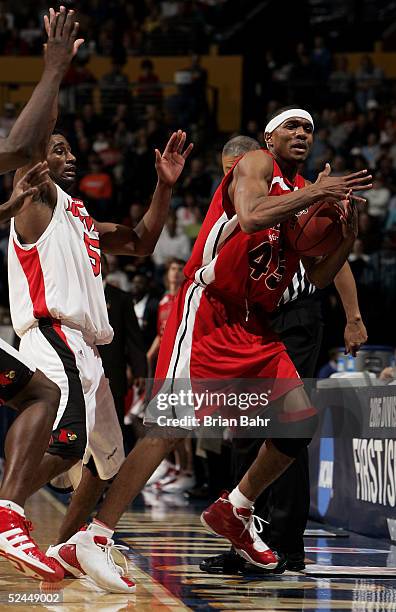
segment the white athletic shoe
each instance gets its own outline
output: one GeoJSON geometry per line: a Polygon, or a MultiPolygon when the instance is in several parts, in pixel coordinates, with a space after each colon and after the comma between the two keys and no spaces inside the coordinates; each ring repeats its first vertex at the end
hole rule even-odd
{"type": "Polygon", "coordinates": [[[150,487],[164,478],[164,476],[168,473],[169,469],[173,467],[171,463],[168,460],[164,459],[150,477],[145,486],[146,487],[150,487]]]}
{"type": "MultiPolygon", "coordinates": [[[[65,572],[65,577],[71,576],[78,578],[87,577],[77,558],[76,548],[76,544],[80,530],[70,538],[67,542],[52,546],[49,547],[46,553],[46,557],[55,559],[63,568],[65,572]]],[[[128,566],[126,557],[122,554],[121,549],[127,549],[127,546],[115,545],[111,549],[111,553],[118,572],[120,576],[127,575],[128,571],[128,566]]]]}
{"type": "Polygon", "coordinates": [[[180,470],[176,468],[172,467],[170,467],[164,477],[157,482],[153,485],[153,489],[157,491],[162,491],[163,487],[172,483],[176,481],[180,473],[180,470]]]}
{"type": "Polygon", "coordinates": [[[177,477],[174,481],[164,485],[160,490],[164,493],[181,493],[189,489],[194,487],[196,483],[195,476],[181,473],[177,477]]]}
{"type": "Polygon", "coordinates": [[[120,549],[120,545],[115,545],[113,540],[104,536],[98,536],[87,530],[76,533],[76,555],[83,571],[94,580],[97,585],[110,592],[117,593],[133,593],[136,589],[136,585],[125,573],[120,566],[115,564],[112,554],[112,550],[116,547],[120,549]]]}

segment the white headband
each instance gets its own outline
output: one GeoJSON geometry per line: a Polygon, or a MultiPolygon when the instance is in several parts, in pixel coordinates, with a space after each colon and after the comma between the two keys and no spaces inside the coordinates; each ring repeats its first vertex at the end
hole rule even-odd
{"type": "Polygon", "coordinates": [[[264,132],[270,134],[276,129],[285,121],[290,118],[295,117],[302,118],[308,120],[312,124],[312,128],[314,128],[314,124],[313,119],[309,112],[298,108],[287,110],[281,113],[269,121],[265,128],[264,132]]]}

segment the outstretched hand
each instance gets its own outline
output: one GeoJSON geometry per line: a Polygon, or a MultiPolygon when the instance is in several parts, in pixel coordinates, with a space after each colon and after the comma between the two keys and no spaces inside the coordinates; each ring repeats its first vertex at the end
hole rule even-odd
{"type": "Polygon", "coordinates": [[[67,11],[65,7],[61,5],[60,10],[57,14],[52,7],[49,10],[49,15],[44,15],[44,24],[48,39],[45,49],[45,57],[46,67],[51,68],[55,70],[63,75],[68,68],[72,59],[76,54],[79,48],[83,44],[84,39],[77,39],[77,35],[79,27],[79,23],[74,20],[76,13],[72,10],[67,11]]]}
{"type": "Polygon", "coordinates": [[[320,191],[320,195],[325,199],[332,200],[336,202],[344,199],[348,197],[352,199],[356,202],[366,203],[365,199],[359,197],[352,193],[354,191],[362,191],[372,189],[371,181],[372,177],[366,169],[343,176],[330,176],[331,170],[330,164],[326,162],[324,170],[320,172],[315,183],[320,191]]]}
{"type": "Polygon", "coordinates": [[[48,174],[49,170],[47,162],[39,162],[23,175],[16,184],[10,198],[7,202],[0,206],[0,222],[5,222],[21,213],[25,204],[28,205],[32,200],[33,196],[37,195],[42,187],[48,183],[48,174]]]}
{"type": "Polygon", "coordinates": [[[155,165],[159,181],[170,187],[173,187],[180,175],[184,167],[186,160],[193,148],[193,144],[191,142],[183,152],[186,140],[186,133],[180,130],[172,134],[168,142],[162,155],[158,149],[155,149],[155,165]]]}

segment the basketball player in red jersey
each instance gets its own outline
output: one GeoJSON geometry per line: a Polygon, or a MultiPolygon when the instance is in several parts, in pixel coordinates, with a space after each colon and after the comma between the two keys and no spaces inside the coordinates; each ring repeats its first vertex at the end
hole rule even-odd
{"type": "MultiPolygon", "coordinates": [[[[31,523],[25,519],[24,507],[33,475],[47,447],[60,399],[59,388],[29,361],[0,339],[0,400],[18,411],[18,415],[7,435],[5,443],[6,460],[3,479],[0,489],[0,555],[8,559],[16,568],[27,576],[50,581],[62,580],[64,574],[63,569],[53,560],[47,558],[30,536],[31,523]]],[[[74,23],[74,13],[61,6],[58,15],[51,8],[49,17],[44,17],[45,24],[52,23],[46,47],[44,72],[28,103],[16,121],[8,137],[0,140],[0,173],[8,172],[35,160],[40,149],[45,130],[43,130],[57,96],[62,79],[83,40],[77,39],[78,23],[74,23]]],[[[4,222],[23,212],[28,204],[27,198],[36,195],[47,179],[48,165],[39,163],[18,181],[10,201],[0,207],[0,221],[4,222]]]]}
{"type": "Polygon", "coordinates": [[[183,269],[185,261],[175,258],[167,263],[166,274],[166,286],[167,290],[160,302],[158,307],[157,324],[157,335],[148,351],[147,356],[150,366],[154,369],[156,360],[160,346],[161,340],[165,329],[166,323],[170,315],[171,310],[177,294],[184,280],[183,269]]]}
{"type": "MultiPolygon", "coordinates": [[[[175,466],[168,462],[163,462],[147,484],[151,484],[156,483],[156,487],[167,493],[180,492],[194,486],[195,480],[193,473],[193,457],[191,441],[189,438],[179,442],[174,450],[175,460],[175,466]]],[[[178,292],[184,280],[183,268],[186,262],[181,259],[173,258],[167,263],[165,281],[167,289],[158,306],[157,323],[157,335],[152,344],[147,354],[147,358],[150,365],[151,371],[155,371],[155,365],[165,328],[178,292]]]]}
{"type": "MultiPolygon", "coordinates": [[[[311,282],[322,288],[330,283],[347,258],[356,235],[356,215],[348,199],[352,192],[371,188],[371,179],[366,170],[345,176],[331,178],[328,164],[314,185],[307,185],[297,171],[299,163],[305,160],[312,145],[314,124],[311,115],[303,109],[295,108],[278,113],[267,125],[265,135],[268,151],[253,151],[246,154],[225,177],[214,196],[185,271],[187,279],[179,292],[165,330],[158,361],[156,379],[165,380],[165,391],[172,389],[173,381],[179,379],[226,379],[239,378],[287,379],[287,384],[275,384],[272,398],[277,399],[284,419],[289,421],[288,438],[293,437],[289,430],[295,426],[295,439],[273,439],[264,442],[254,462],[235,489],[229,494],[225,494],[203,513],[203,522],[212,531],[228,539],[239,554],[257,566],[269,569],[275,569],[279,560],[258,536],[253,523],[253,504],[258,495],[284,472],[301,450],[308,444],[316,426],[316,411],[311,405],[296,371],[281,342],[270,331],[264,313],[273,310],[296,271],[299,259],[295,253],[283,247],[281,223],[299,211],[321,200],[345,201],[347,211],[343,225],[343,240],[335,252],[319,260],[304,258],[304,266],[311,282]],[[297,437],[304,424],[305,438],[297,437]]],[[[117,573],[107,560],[102,546],[111,547],[113,530],[126,507],[137,494],[175,442],[162,436],[149,435],[139,442],[128,456],[108,493],[100,511],[86,532],[79,532],[76,542],[76,555],[81,566],[100,586],[114,591],[118,590],[117,573]]]]}

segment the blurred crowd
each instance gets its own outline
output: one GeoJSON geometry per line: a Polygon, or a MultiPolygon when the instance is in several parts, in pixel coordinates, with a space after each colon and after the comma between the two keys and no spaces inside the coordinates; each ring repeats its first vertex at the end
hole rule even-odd
{"type": "MultiPolygon", "coordinates": [[[[214,28],[220,19],[227,0],[163,0],[135,0],[131,3],[126,0],[81,0],[77,3],[70,0],[65,0],[64,4],[69,8],[77,8],[81,28],[88,43],[82,53],[83,55],[96,54],[103,56],[111,56],[119,59],[127,56],[153,53],[157,55],[178,55],[188,53],[192,48],[202,52],[206,51],[213,37],[214,28]],[[101,27],[96,27],[99,22],[101,27]]],[[[0,53],[14,55],[29,55],[40,54],[42,50],[42,16],[48,8],[48,2],[44,0],[36,2],[28,0],[22,4],[8,1],[0,1],[0,53]]]]}

